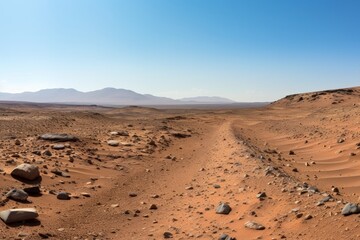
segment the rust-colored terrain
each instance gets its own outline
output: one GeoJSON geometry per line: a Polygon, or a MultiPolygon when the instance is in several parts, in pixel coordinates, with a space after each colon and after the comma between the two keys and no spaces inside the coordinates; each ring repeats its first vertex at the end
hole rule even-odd
{"type": "Polygon", "coordinates": [[[115,108],[37,104],[0,103],[0,158],[2,201],[0,211],[12,208],[35,208],[39,215],[38,219],[10,224],[1,223],[0,239],[165,239],[219,239],[223,233],[230,239],[360,239],[360,219],[358,214],[343,216],[342,211],[346,203],[358,203],[360,194],[360,88],[353,88],[289,96],[262,108],[238,109],[182,109],[169,110],[137,107],[115,108]],[[31,182],[13,178],[11,171],[23,162],[38,166],[41,178],[31,182]],[[19,202],[5,197],[6,193],[13,188],[22,189],[30,186],[40,186],[41,194],[29,197],[27,202],[19,202]],[[44,133],[65,133],[77,137],[78,141],[58,142],[40,139],[44,133]],[[217,214],[216,210],[220,202],[228,204],[232,210],[227,214],[217,214]],[[262,225],[264,229],[258,230],[245,227],[249,221],[262,225]],[[56,197],[59,192],[69,192],[70,200],[61,200],[56,197]]]}

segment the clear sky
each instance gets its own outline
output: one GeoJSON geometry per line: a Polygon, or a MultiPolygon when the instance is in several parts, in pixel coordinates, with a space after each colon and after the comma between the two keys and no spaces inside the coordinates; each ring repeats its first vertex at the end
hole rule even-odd
{"type": "Polygon", "coordinates": [[[33,91],[45,88],[75,88],[83,92],[108,87],[124,88],[139,92],[175,98],[203,95],[227,97],[239,101],[267,101],[276,99],[292,93],[360,85],[360,1],[354,0],[179,0],[0,0],[0,92],[12,92],[33,91]]]}

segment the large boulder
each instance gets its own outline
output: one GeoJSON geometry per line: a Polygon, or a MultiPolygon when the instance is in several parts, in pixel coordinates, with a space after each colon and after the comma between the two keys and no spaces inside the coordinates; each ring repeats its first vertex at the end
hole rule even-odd
{"type": "Polygon", "coordinates": [[[360,213],[360,208],[358,204],[351,203],[347,203],[342,210],[342,215],[347,216],[352,214],[356,214],[360,213]]]}
{"type": "Polygon", "coordinates": [[[78,139],[78,138],[72,135],[66,134],[60,134],[48,133],[40,136],[41,139],[51,141],[63,142],[70,141],[77,141],[78,139]]]}
{"type": "Polygon", "coordinates": [[[11,209],[3,211],[0,212],[0,217],[6,224],[18,222],[23,221],[30,220],[34,219],[38,217],[38,214],[35,208],[20,208],[18,209],[11,209]]]}
{"type": "Polygon", "coordinates": [[[17,177],[31,181],[36,179],[41,176],[40,175],[39,168],[35,165],[25,163],[16,167],[11,173],[11,174],[13,177],[17,177]]]}

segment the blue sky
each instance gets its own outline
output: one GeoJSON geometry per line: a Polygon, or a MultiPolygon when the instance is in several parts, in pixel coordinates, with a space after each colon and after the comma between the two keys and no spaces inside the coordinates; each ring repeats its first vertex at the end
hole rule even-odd
{"type": "Polygon", "coordinates": [[[240,101],[271,101],[292,93],[360,85],[360,1],[354,0],[293,0],[96,0],[0,0],[0,92],[12,92],[33,91],[45,88],[75,88],[82,91],[87,91],[108,87],[131,89],[138,92],[176,98],[202,95],[221,96],[240,101]]]}

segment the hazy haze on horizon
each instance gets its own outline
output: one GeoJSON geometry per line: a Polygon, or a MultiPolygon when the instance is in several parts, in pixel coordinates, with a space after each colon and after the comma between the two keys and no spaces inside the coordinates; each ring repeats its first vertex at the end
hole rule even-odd
{"type": "Polygon", "coordinates": [[[276,1],[256,0],[252,1],[230,0],[226,1],[216,0],[197,1],[185,0],[101,0],[16,0],[10,1],[0,0],[0,92],[13,92],[34,91],[47,88],[74,88],[80,91],[90,91],[109,87],[129,89],[138,92],[173,98],[200,96],[220,96],[239,101],[271,101],[293,93],[360,85],[360,31],[358,27],[360,2],[353,0],[338,1],[332,0],[276,1]]]}

